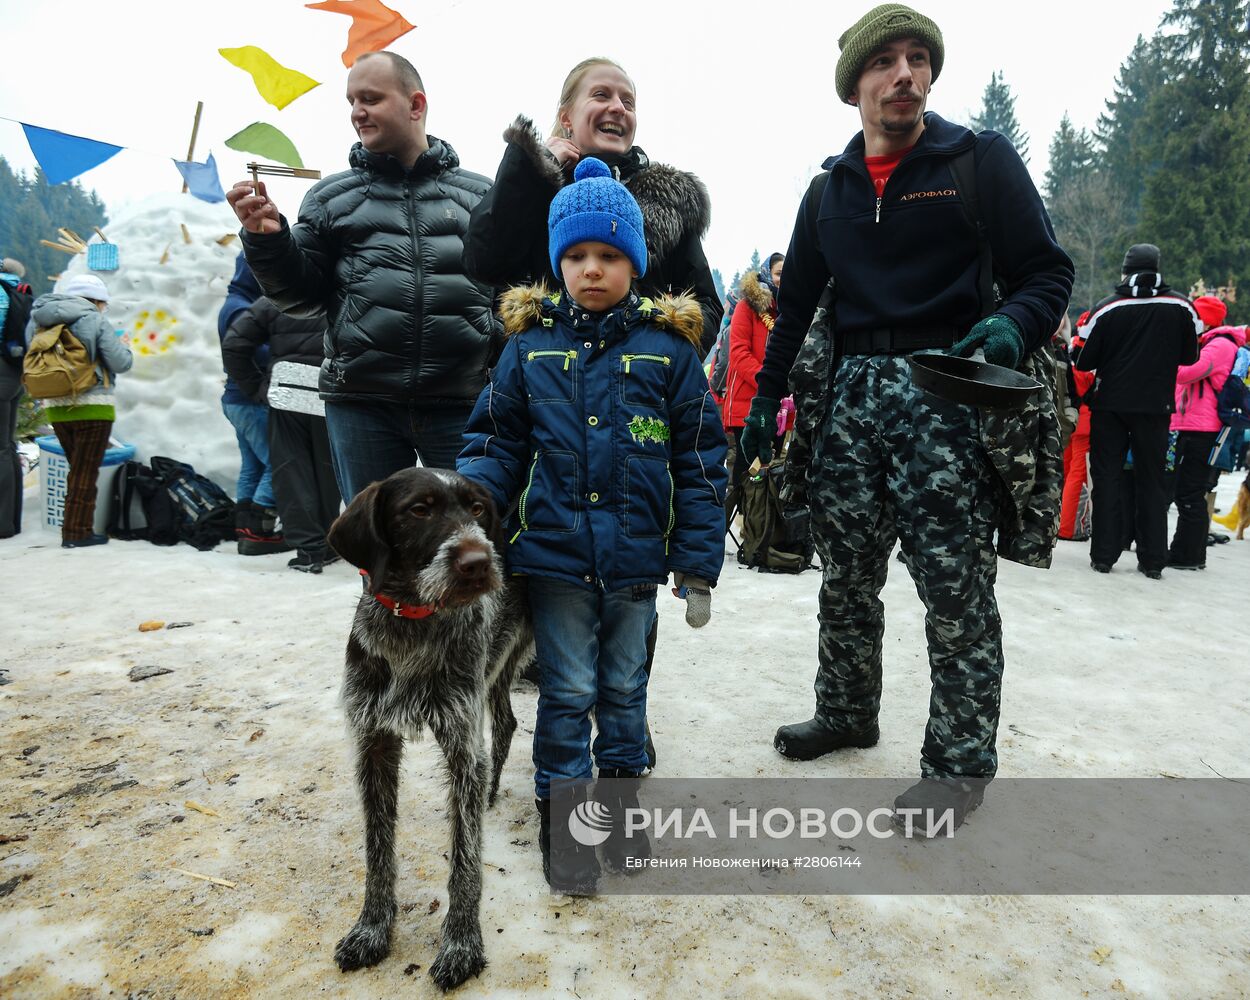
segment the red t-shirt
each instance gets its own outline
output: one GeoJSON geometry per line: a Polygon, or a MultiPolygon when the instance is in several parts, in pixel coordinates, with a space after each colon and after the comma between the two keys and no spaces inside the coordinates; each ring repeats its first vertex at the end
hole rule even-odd
{"type": "Polygon", "coordinates": [[[864,160],[866,167],[873,182],[877,198],[881,197],[887,182],[893,171],[899,163],[915,146],[909,146],[893,154],[882,156],[865,156],[864,160]]]}

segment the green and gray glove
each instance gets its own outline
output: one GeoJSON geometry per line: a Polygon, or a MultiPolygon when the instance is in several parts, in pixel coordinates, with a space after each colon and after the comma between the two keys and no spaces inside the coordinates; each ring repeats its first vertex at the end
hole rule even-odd
{"type": "Polygon", "coordinates": [[[685,617],[687,624],[693,628],[701,628],[711,620],[711,584],[702,578],[675,571],[673,575],[675,585],[672,591],[673,595],[686,601],[685,617]]]}
{"type": "Polygon", "coordinates": [[[983,350],[985,359],[988,363],[1015,370],[1023,355],[1024,349],[1022,332],[1014,321],[1003,314],[993,314],[977,323],[964,338],[950,348],[949,353],[954,356],[969,357],[978,349],[983,350]]]}
{"type": "Polygon", "coordinates": [[[776,436],[777,420],[780,404],[778,400],[756,395],[753,400],[741,434],[741,450],[749,465],[757,457],[763,465],[771,461],[773,452],[773,441],[776,436]]]}

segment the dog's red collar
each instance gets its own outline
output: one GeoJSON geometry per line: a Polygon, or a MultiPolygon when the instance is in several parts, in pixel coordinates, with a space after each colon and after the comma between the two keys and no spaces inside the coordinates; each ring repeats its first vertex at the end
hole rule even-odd
{"type": "MultiPolygon", "coordinates": [[[[429,617],[441,608],[441,605],[427,605],[419,606],[403,604],[382,594],[372,594],[375,600],[391,611],[393,616],[419,620],[429,617]]],[[[363,569],[359,571],[362,577],[368,578],[368,573],[363,569]]]]}

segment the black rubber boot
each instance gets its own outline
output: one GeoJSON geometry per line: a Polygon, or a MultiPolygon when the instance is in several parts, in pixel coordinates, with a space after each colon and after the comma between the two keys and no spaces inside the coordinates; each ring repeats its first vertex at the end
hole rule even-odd
{"type": "MultiPolygon", "coordinates": [[[[566,824],[553,831],[550,800],[534,800],[540,816],[539,838],[544,877],[553,891],[578,896],[594,896],[601,871],[593,845],[582,844],[573,837],[566,824]]],[[[574,810],[586,804],[586,785],[575,795],[574,810]]]]}
{"type": "Polygon", "coordinates": [[[254,505],[251,499],[237,502],[235,509],[235,530],[236,540],[240,540],[255,528],[253,515],[254,505]]]}
{"type": "Polygon", "coordinates": [[[278,529],[278,514],[276,509],[263,507],[253,504],[243,516],[243,529],[240,535],[238,526],[240,515],[236,511],[236,535],[238,539],[238,551],[240,555],[254,556],[285,552],[292,548],[278,529]]]}
{"type": "Polygon", "coordinates": [[[879,729],[875,722],[861,730],[834,730],[815,717],[803,723],[783,726],[778,729],[774,739],[774,745],[778,752],[789,759],[806,761],[814,759],[838,749],[847,748],[865,749],[876,745],[879,740],[879,729]]]}
{"type": "Polygon", "coordinates": [[[969,814],[982,804],[987,778],[923,778],[895,799],[893,825],[907,836],[927,838],[947,835],[960,827],[969,814]]]}
{"type": "Polygon", "coordinates": [[[643,869],[644,865],[636,863],[650,858],[652,854],[650,841],[644,831],[638,830],[627,836],[626,827],[627,810],[639,808],[637,795],[641,776],[619,769],[600,769],[595,789],[595,799],[607,809],[611,818],[611,830],[601,849],[604,868],[613,873],[635,874],[643,869]]]}

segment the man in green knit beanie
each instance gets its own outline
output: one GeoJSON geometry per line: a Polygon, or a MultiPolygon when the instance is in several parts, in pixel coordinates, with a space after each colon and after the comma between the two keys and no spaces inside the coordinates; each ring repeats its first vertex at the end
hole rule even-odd
{"type": "MultiPolygon", "coordinates": [[[[837,98],[858,110],[862,129],[812,182],[797,213],[776,320],[742,436],[746,458],[771,459],[771,430],[789,373],[825,290],[833,288],[828,317],[834,363],[816,409],[806,478],[814,540],[822,563],[815,715],[806,722],[779,727],[774,747],[787,758],[805,761],[838,750],[864,750],[878,743],[885,610],[879,598],[896,541],[923,603],[932,684],[929,717],[920,758],[921,781],[896,800],[896,817],[907,817],[910,809],[952,811],[955,827],[977,806],[998,765],[995,745],[1003,668],[1002,628],[993,591],[996,572],[995,530],[1019,517],[980,443],[981,416],[975,408],[941,401],[912,385],[908,354],[940,350],[967,356],[980,349],[988,362],[1011,368],[1032,365],[1030,354],[1048,341],[1067,305],[1074,275],[1022,160],[1009,141],[995,132],[976,134],[925,109],[946,56],[941,30],[930,18],[902,4],[882,4],[865,13],[842,34],[835,78],[837,98]]],[[[1039,530],[1037,548],[1049,549],[1039,530]]]]}

